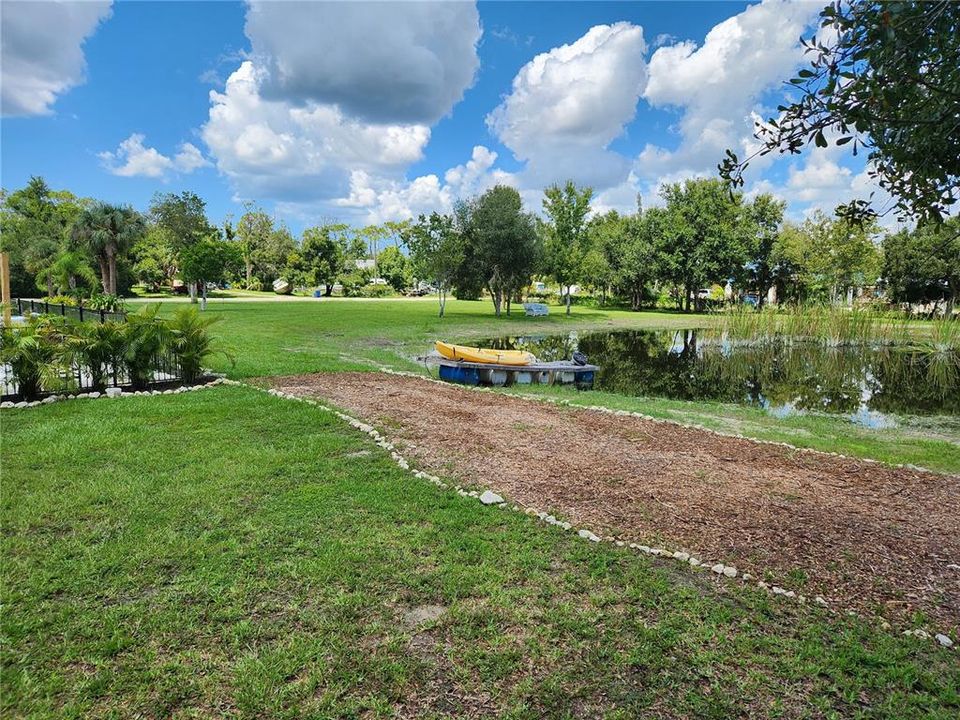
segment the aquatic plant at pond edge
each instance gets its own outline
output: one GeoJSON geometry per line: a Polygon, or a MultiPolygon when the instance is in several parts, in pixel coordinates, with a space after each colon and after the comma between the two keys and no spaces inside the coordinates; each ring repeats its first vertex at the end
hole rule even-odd
{"type": "MultiPolygon", "coordinates": [[[[717,322],[711,332],[723,338],[753,342],[814,342],[833,347],[860,344],[912,345],[917,343],[917,334],[911,325],[911,318],[902,312],[880,312],[867,308],[847,308],[831,306],[784,306],[757,310],[741,307],[725,310],[716,314],[717,322]]],[[[928,324],[938,346],[960,351],[960,323],[944,318],[928,324]]]]}

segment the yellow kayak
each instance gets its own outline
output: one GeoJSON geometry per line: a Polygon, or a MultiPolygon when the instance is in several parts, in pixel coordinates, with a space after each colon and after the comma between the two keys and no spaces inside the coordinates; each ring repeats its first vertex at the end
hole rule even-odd
{"type": "Polygon", "coordinates": [[[435,345],[437,350],[443,357],[453,360],[480,363],[523,366],[536,362],[535,356],[530,352],[515,350],[501,350],[463,346],[437,341],[435,345]]]}

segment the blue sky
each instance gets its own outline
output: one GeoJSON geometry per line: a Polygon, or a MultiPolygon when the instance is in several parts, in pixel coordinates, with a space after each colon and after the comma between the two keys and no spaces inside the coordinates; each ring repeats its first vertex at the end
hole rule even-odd
{"type": "MultiPolygon", "coordinates": [[[[4,189],[21,187],[31,175],[42,175],[54,187],[144,209],[155,192],[193,190],[206,199],[211,220],[242,214],[245,200],[258,203],[296,230],[333,217],[358,225],[448,209],[454,200],[502,182],[519,188],[530,210],[538,210],[543,186],[570,178],[596,187],[598,209],[632,210],[639,192],[645,205],[656,204],[658,184],[713,172],[724,148],[749,149],[753,120],[771,115],[785,91],[783,83],[803,60],[797,37],[809,34],[821,3],[769,1],[760,5],[742,2],[558,3],[413,3],[201,2],[2,3],[3,109],[0,169],[4,189]]],[[[794,218],[873,189],[861,165],[831,149],[759,164],[749,175],[748,192],[769,191],[785,199],[794,218]]]]}

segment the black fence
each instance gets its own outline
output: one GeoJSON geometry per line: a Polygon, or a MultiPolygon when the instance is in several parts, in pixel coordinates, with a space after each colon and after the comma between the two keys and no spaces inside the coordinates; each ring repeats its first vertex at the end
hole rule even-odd
{"type": "MultiPolygon", "coordinates": [[[[95,387],[93,374],[88,366],[81,363],[74,363],[71,367],[60,374],[60,381],[57,386],[39,393],[38,398],[56,394],[73,394],[97,390],[102,391],[106,387],[119,387],[125,390],[133,390],[133,380],[126,365],[118,358],[114,362],[108,363],[104,369],[103,386],[95,387]]],[[[154,356],[150,364],[151,370],[148,381],[143,384],[145,389],[161,389],[182,385],[183,379],[181,368],[177,358],[167,351],[154,356]]],[[[21,399],[19,384],[9,365],[0,363],[0,401],[21,399]]]]}
{"type": "Polygon", "coordinates": [[[110,311],[83,307],[82,302],[76,306],[60,302],[52,302],[41,299],[15,298],[11,300],[11,312],[16,315],[23,316],[35,314],[49,314],[62,316],[81,321],[104,322],[108,320],[126,321],[127,317],[126,313],[121,311],[110,311]]]}

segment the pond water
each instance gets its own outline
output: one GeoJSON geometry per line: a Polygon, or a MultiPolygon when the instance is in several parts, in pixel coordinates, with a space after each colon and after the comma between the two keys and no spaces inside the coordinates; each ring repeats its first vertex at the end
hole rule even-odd
{"type": "Polygon", "coordinates": [[[601,369],[596,378],[595,389],[636,396],[731,402],[765,408],[777,417],[802,412],[822,412],[845,415],[858,424],[874,427],[895,426],[897,415],[960,415],[960,354],[953,352],[931,353],[909,348],[862,346],[828,347],[813,343],[747,343],[730,341],[709,330],[651,331],[635,330],[554,336],[506,337],[485,341],[480,345],[502,349],[526,349],[542,360],[566,359],[577,348],[601,369]]]}

